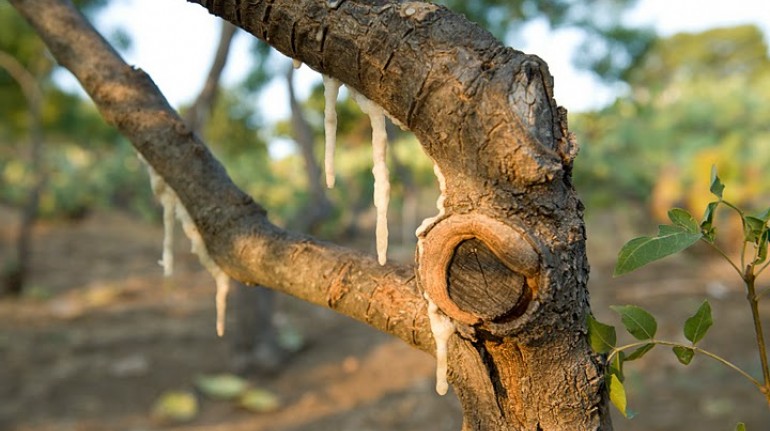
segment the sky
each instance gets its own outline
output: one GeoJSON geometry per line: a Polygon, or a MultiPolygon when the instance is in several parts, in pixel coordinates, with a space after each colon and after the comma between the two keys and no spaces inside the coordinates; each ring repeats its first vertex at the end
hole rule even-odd
{"type": "MultiPolygon", "coordinates": [[[[96,19],[95,26],[107,36],[118,27],[125,29],[132,39],[132,48],[122,53],[128,62],[147,71],[172,104],[176,106],[187,103],[198,93],[209,67],[218,38],[219,22],[202,7],[179,0],[115,0],[96,19]]],[[[770,7],[757,6],[765,0],[639,0],[637,6],[627,14],[628,21],[635,24],[651,25],[663,36],[685,31],[693,32],[715,27],[752,23],[758,25],[764,32],[766,40],[770,40],[770,7]]],[[[513,47],[539,56],[548,63],[555,80],[555,96],[558,103],[573,112],[598,108],[612,101],[618,94],[619,89],[607,87],[587,72],[576,70],[572,65],[572,57],[579,40],[575,30],[550,31],[544,22],[535,22],[528,25],[522,33],[523,46],[513,47]]],[[[239,32],[223,80],[225,84],[233,84],[239,81],[250,65],[248,48],[250,34],[239,32]]],[[[285,86],[281,83],[276,83],[265,90],[258,101],[266,118],[272,120],[283,118],[288,112],[285,86]]],[[[321,80],[317,73],[303,66],[297,74],[298,91],[300,98],[306,94],[314,81],[321,80]]],[[[69,86],[77,86],[73,79],[62,75],[59,79],[69,86]]]]}

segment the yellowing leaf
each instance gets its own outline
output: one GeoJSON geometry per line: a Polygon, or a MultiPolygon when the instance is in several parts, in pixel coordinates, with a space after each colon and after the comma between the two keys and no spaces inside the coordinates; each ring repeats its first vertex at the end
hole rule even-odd
{"type": "Polygon", "coordinates": [[[184,422],[192,420],[198,413],[199,409],[197,399],[193,394],[186,391],[167,391],[161,395],[155,403],[152,410],[152,416],[161,421],[178,422],[184,422]]]}
{"type": "Polygon", "coordinates": [[[280,401],[276,395],[268,390],[256,388],[253,388],[246,391],[239,397],[238,404],[241,407],[253,412],[260,413],[264,413],[274,411],[281,407],[280,401]]]}
{"type": "Polygon", "coordinates": [[[625,390],[623,384],[615,374],[612,374],[606,377],[609,391],[610,400],[615,407],[622,413],[624,417],[629,418],[633,417],[634,414],[627,408],[627,400],[625,390]]]}

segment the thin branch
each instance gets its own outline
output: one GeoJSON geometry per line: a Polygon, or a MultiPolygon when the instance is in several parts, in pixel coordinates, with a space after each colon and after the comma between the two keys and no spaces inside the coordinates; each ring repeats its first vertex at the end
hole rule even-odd
{"type": "Polygon", "coordinates": [[[716,245],[716,243],[708,241],[704,239],[702,240],[705,242],[721,255],[735,270],[742,279],[743,273],[739,268],[721,248],[716,245]]]}
{"type": "Polygon", "coordinates": [[[222,21],[221,26],[219,43],[212,63],[203,86],[200,92],[186,114],[185,118],[190,128],[198,134],[209,117],[211,111],[215,105],[219,90],[221,77],[228,60],[231,45],[238,28],[226,21],[222,21]]]}
{"type": "Polygon", "coordinates": [[[619,353],[625,350],[640,347],[648,344],[652,344],[673,347],[684,347],[692,349],[696,353],[702,354],[715,360],[732,369],[740,374],[761,390],[763,388],[763,384],[739,367],[721,356],[695,346],[690,346],[679,343],[654,339],[650,339],[648,340],[640,341],[617,347],[612,350],[608,356],[607,361],[609,362],[619,353]]]}

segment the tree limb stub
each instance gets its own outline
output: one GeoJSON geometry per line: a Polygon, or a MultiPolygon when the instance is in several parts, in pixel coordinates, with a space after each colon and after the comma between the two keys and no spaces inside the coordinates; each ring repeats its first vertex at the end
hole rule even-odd
{"type": "Polygon", "coordinates": [[[427,352],[433,352],[434,344],[430,334],[425,302],[418,292],[411,267],[390,264],[382,267],[371,257],[305,236],[281,230],[268,221],[263,209],[234,185],[221,165],[170,106],[145,72],[127,65],[70,3],[57,0],[11,0],[12,4],[38,32],[58,62],[72,72],[93,100],[108,123],[116,126],[175,191],[200,230],[212,258],[229,274],[244,282],[272,287],[313,303],[328,307],[394,335],[427,352]]]}

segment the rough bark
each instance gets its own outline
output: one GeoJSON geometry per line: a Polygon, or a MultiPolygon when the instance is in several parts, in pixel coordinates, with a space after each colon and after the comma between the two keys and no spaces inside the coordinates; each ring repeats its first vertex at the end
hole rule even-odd
{"type": "Polygon", "coordinates": [[[53,0],[11,0],[42,36],[58,60],[76,75],[109,121],[120,128],[177,193],[199,227],[212,257],[230,274],[243,281],[264,284],[365,321],[424,350],[433,350],[422,293],[427,292],[445,313],[456,321],[461,335],[450,339],[450,380],[464,407],[464,430],[578,430],[611,429],[599,357],[592,354],[585,338],[585,316],[589,311],[582,207],[571,185],[571,164],[577,149],[567,131],[566,114],[552,99],[552,79],[542,60],[502,46],[491,35],[445,9],[424,3],[350,0],[199,1],[205,7],[320,72],[335,77],[377,103],[413,131],[445,177],[444,211],[423,229],[419,238],[415,279],[409,266],[379,265],[371,258],[278,229],[267,221],[263,210],[234,186],[203,145],[173,113],[144,72],[128,67],[71,8],[53,0]],[[472,267],[476,258],[486,260],[483,284],[451,276],[453,266],[472,267]],[[484,314],[485,306],[468,305],[487,295],[494,297],[494,311],[484,314]]]}
{"type": "Polygon", "coordinates": [[[47,176],[43,161],[43,144],[41,120],[41,106],[43,99],[42,92],[34,75],[24,68],[15,58],[4,52],[0,52],[0,68],[5,70],[17,83],[20,87],[28,105],[29,121],[29,166],[33,179],[25,201],[21,209],[20,221],[15,244],[15,254],[0,276],[0,294],[6,294],[17,296],[22,293],[28,273],[31,243],[31,234],[38,217],[40,195],[45,184],[47,176]]]}

